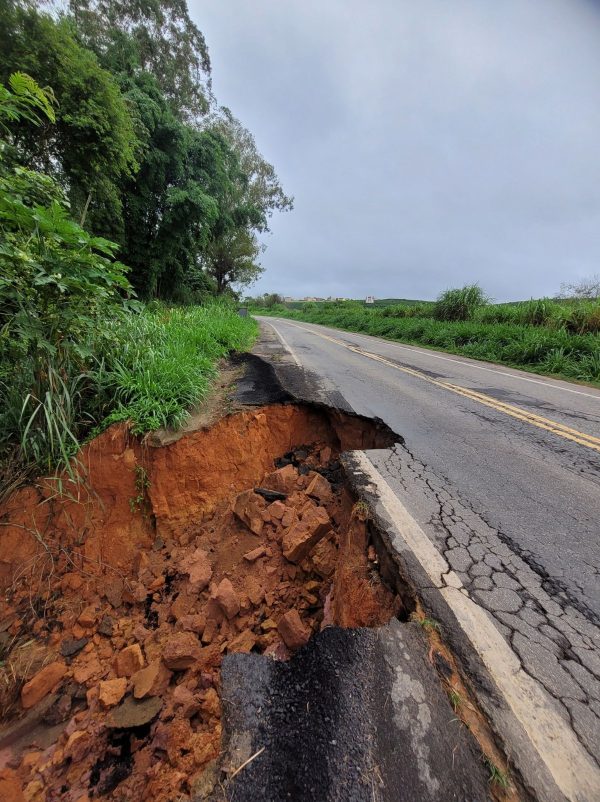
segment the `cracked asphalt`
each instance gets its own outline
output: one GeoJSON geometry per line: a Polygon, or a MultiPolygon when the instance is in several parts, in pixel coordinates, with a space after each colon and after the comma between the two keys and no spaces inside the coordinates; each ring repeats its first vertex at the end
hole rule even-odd
{"type": "Polygon", "coordinates": [[[525,671],[550,694],[557,712],[572,728],[585,751],[600,765],[600,452],[600,407],[600,390],[436,352],[315,325],[274,318],[264,320],[273,325],[305,373],[307,386],[317,386],[321,401],[348,406],[360,414],[379,417],[404,438],[404,443],[389,450],[368,452],[370,459],[461,581],[469,596],[489,613],[525,671]],[[466,394],[444,387],[447,382],[466,394]]]}

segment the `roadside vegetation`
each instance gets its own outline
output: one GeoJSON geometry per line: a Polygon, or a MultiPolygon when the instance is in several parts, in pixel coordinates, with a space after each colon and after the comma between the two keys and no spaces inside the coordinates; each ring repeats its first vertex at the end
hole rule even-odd
{"type": "Polygon", "coordinates": [[[600,299],[576,298],[555,299],[547,298],[516,303],[493,304],[477,284],[443,292],[436,302],[401,303],[384,306],[369,306],[357,301],[306,303],[299,309],[291,309],[280,302],[265,304],[258,298],[249,304],[252,314],[268,314],[332,326],[350,331],[361,332],[403,342],[416,344],[488,361],[500,363],[540,373],[600,384],[600,299]]]}
{"type": "Polygon", "coordinates": [[[75,0],[65,3],[32,4],[26,0],[0,0],[2,64],[0,68],[0,497],[30,475],[70,469],[71,458],[83,440],[113,422],[128,420],[137,434],[165,426],[177,427],[208,391],[219,360],[232,350],[248,348],[257,331],[254,320],[237,316],[237,292],[261,274],[259,237],[274,212],[292,208],[292,201],[281,188],[273,167],[259,154],[252,136],[229,110],[219,106],[211,90],[211,66],[205,39],[190,19],[185,2],[171,0],[158,4],[144,0],[75,0]]]}

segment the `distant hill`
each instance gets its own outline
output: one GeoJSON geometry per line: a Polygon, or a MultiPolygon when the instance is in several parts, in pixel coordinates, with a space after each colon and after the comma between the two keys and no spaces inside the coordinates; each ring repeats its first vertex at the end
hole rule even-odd
{"type": "Polygon", "coordinates": [[[376,299],[374,303],[375,306],[382,306],[395,305],[399,304],[411,306],[412,305],[434,303],[430,301],[426,301],[415,299],[391,298],[384,299],[376,299]]]}

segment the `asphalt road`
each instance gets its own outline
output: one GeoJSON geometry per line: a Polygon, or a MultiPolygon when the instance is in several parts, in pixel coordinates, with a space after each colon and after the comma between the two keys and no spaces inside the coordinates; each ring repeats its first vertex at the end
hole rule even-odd
{"type": "Polygon", "coordinates": [[[297,364],[312,375],[324,401],[349,404],[359,414],[379,417],[404,438],[404,446],[368,455],[402,502],[461,579],[470,596],[492,614],[495,623],[521,661],[522,668],[546,689],[586,750],[598,763],[600,752],[600,390],[542,377],[500,366],[302,322],[262,318],[272,325],[297,364]]]}

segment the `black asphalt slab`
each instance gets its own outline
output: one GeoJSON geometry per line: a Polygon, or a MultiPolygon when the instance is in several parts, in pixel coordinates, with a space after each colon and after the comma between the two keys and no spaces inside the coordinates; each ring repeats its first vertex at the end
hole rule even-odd
{"type": "Polygon", "coordinates": [[[427,655],[428,644],[418,624],[395,621],[378,629],[342,629],[331,626],[315,637],[287,663],[256,655],[233,654],[223,658],[222,687],[225,752],[222,766],[228,777],[249,761],[230,781],[225,780],[217,791],[232,802],[282,802],[286,800],[313,802],[384,802],[455,800],[478,802],[489,799],[488,777],[479,749],[469,732],[459,724],[427,655]]]}

